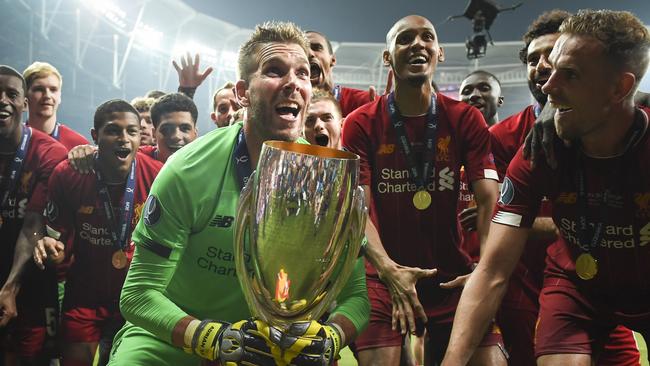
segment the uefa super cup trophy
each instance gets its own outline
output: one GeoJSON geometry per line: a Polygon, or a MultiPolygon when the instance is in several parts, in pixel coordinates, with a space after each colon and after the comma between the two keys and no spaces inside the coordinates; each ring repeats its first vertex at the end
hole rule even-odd
{"type": "Polygon", "coordinates": [[[235,239],[236,270],[251,313],[270,324],[283,328],[296,321],[319,319],[335,299],[350,276],[359,252],[365,229],[366,211],[364,192],[358,185],[359,157],[351,153],[317,146],[275,141],[264,142],[257,168],[242,191],[237,213],[235,239]]]}

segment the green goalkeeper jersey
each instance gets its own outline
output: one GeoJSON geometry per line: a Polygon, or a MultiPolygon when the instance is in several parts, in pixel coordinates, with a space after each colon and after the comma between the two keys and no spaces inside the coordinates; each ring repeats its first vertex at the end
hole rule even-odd
{"type": "MultiPolygon", "coordinates": [[[[140,327],[167,342],[171,342],[171,333],[177,322],[187,314],[200,319],[212,319],[232,322],[251,317],[236,275],[233,242],[235,214],[240,194],[240,189],[233,154],[242,123],[213,131],[175,153],[166,163],[153,185],[141,219],[131,237],[136,244],[136,251],[122,291],[120,303],[122,314],[128,322],[126,327],[140,327]]],[[[363,264],[361,258],[338,299],[334,314],[342,314],[351,321],[359,331],[367,325],[369,309],[363,264]]]]}

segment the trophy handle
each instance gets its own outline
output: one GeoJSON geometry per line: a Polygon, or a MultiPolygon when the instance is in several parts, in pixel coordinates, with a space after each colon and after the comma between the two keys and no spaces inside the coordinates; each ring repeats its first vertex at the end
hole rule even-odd
{"type": "MultiPolygon", "coordinates": [[[[337,296],[345,285],[354,269],[355,263],[358,258],[365,233],[365,229],[367,216],[367,208],[365,202],[365,194],[363,188],[358,186],[355,191],[352,204],[350,210],[350,216],[344,237],[348,246],[347,254],[342,265],[340,266],[341,270],[337,276],[338,279],[336,284],[330,292],[337,296]]],[[[323,308],[316,318],[321,316],[327,310],[323,308]]]]}
{"type": "MultiPolygon", "coordinates": [[[[249,241],[254,240],[252,236],[246,238],[246,234],[249,232],[251,219],[251,206],[254,195],[254,183],[256,176],[256,172],[253,172],[241,192],[237,208],[237,212],[235,221],[234,246],[235,262],[237,277],[248,304],[258,304],[259,302],[251,292],[245,289],[251,289],[253,285],[248,273],[250,269],[247,266],[245,256],[247,238],[249,241]]],[[[261,316],[262,314],[254,310],[258,307],[249,307],[253,316],[261,316]]],[[[253,249],[249,247],[249,251],[253,249]]]]}

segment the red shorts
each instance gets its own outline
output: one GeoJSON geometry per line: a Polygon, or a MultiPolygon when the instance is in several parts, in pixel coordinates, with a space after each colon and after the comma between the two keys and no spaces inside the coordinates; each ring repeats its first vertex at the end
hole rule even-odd
{"type": "Polygon", "coordinates": [[[497,314],[497,323],[501,329],[504,343],[509,356],[508,363],[510,365],[523,366],[536,366],[536,360],[534,352],[534,345],[533,341],[535,333],[535,327],[538,315],[537,311],[534,311],[512,308],[502,305],[497,314]]]}
{"type": "Polygon", "coordinates": [[[619,325],[624,325],[642,334],[646,339],[650,339],[650,312],[631,316],[619,313],[603,304],[593,302],[574,288],[566,286],[547,286],[542,289],[540,297],[540,309],[538,325],[536,335],[536,356],[565,353],[574,354],[590,354],[599,359],[602,355],[604,361],[611,365],[638,365],[638,353],[631,349],[633,340],[629,335],[621,337],[621,330],[612,332],[619,325]],[[608,344],[603,353],[603,347],[608,344]]]}
{"type": "Polygon", "coordinates": [[[21,358],[26,359],[48,358],[56,355],[55,339],[58,321],[58,289],[55,274],[52,269],[40,270],[31,262],[32,267],[28,268],[22,282],[20,290],[16,298],[16,307],[19,315],[10,322],[5,333],[2,347],[14,353],[21,358]]]}
{"type": "Polygon", "coordinates": [[[62,314],[62,321],[61,328],[62,338],[65,343],[96,343],[103,339],[109,338],[112,340],[113,337],[125,322],[120,313],[112,308],[99,306],[95,308],[79,307],[74,307],[67,310],[62,314]]]}
{"type": "MultiPolygon", "coordinates": [[[[397,330],[392,330],[392,303],[388,289],[380,280],[372,276],[367,276],[368,295],[371,306],[370,321],[367,329],[355,339],[356,351],[362,351],[368,349],[387,347],[401,347],[403,340],[403,335],[397,330]]],[[[429,345],[434,360],[441,359],[445,352],[450,335],[456,306],[460,297],[461,289],[451,291],[443,290],[449,292],[450,296],[434,310],[435,316],[428,315],[428,321],[426,327],[429,338],[429,345]]],[[[494,325],[481,342],[480,347],[497,345],[503,348],[503,343],[499,329],[494,325]]]]}

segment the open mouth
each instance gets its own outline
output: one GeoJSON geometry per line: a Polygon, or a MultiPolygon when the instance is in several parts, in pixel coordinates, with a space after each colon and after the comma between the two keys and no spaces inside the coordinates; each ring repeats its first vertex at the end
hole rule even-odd
{"type": "Polygon", "coordinates": [[[2,110],[4,111],[0,111],[0,119],[4,120],[12,116],[12,113],[7,111],[6,111],[2,110]]]}
{"type": "Polygon", "coordinates": [[[116,150],[115,151],[115,155],[121,160],[125,160],[130,155],[131,151],[130,149],[125,148],[121,148],[116,150]]]}
{"type": "Polygon", "coordinates": [[[300,110],[298,104],[289,102],[290,103],[281,103],[276,106],[276,111],[280,116],[296,118],[300,110]]]}
{"type": "Polygon", "coordinates": [[[324,134],[319,134],[315,135],[315,140],[316,144],[320,146],[327,147],[329,143],[329,136],[328,136],[324,134]]]}
{"type": "Polygon", "coordinates": [[[536,85],[537,88],[541,90],[541,89],[545,84],[548,80],[549,79],[540,79],[542,80],[537,80],[535,85],[536,85]]]}
{"type": "Polygon", "coordinates": [[[319,84],[320,82],[322,71],[321,67],[316,63],[310,63],[310,79],[313,85],[314,84],[319,84]]]}
{"type": "Polygon", "coordinates": [[[408,63],[411,65],[420,65],[425,64],[428,62],[427,58],[423,55],[416,55],[409,58],[408,63]]]}
{"type": "Polygon", "coordinates": [[[170,150],[175,151],[176,151],[182,148],[185,145],[174,144],[176,145],[172,145],[168,146],[170,150]]]}
{"type": "Polygon", "coordinates": [[[555,108],[556,108],[559,113],[564,113],[572,111],[572,108],[566,105],[561,104],[557,103],[551,102],[551,105],[555,108]]]}

